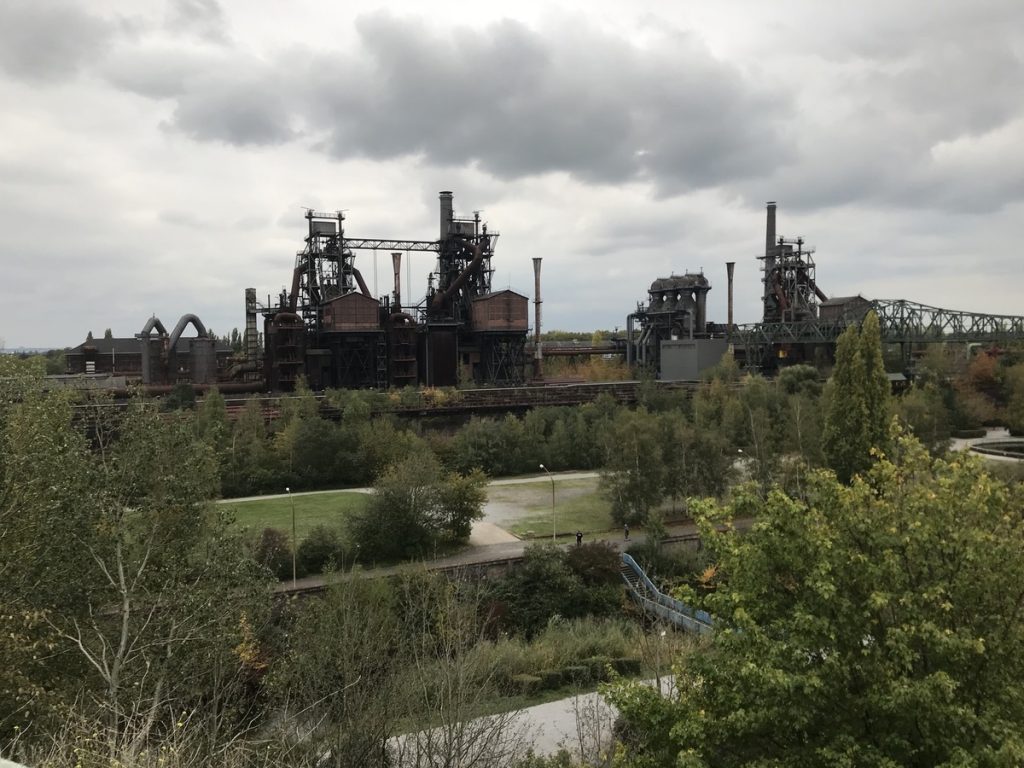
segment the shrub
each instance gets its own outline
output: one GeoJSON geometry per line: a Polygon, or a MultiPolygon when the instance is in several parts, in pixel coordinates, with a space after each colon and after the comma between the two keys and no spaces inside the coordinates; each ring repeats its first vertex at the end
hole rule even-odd
{"type": "Polygon", "coordinates": [[[300,576],[304,575],[321,573],[333,563],[337,567],[341,567],[345,562],[346,551],[339,535],[336,531],[325,526],[320,525],[313,528],[304,540],[299,544],[296,555],[297,569],[300,576]]]}
{"type": "Polygon", "coordinates": [[[253,555],[256,562],[270,570],[280,581],[291,577],[291,549],[289,539],[285,533],[277,529],[269,527],[263,530],[255,545],[253,555]]]}
{"type": "Polygon", "coordinates": [[[619,657],[611,660],[611,664],[615,671],[623,676],[636,675],[641,672],[641,659],[633,657],[619,657]]]}
{"type": "Polygon", "coordinates": [[[569,550],[566,556],[566,561],[569,567],[583,582],[587,586],[619,584],[621,580],[620,573],[620,567],[621,559],[618,551],[609,541],[591,542],[569,550]]]}
{"type": "Polygon", "coordinates": [[[575,685],[589,685],[592,681],[589,665],[572,665],[564,668],[564,674],[567,681],[575,685]]]}
{"type": "Polygon", "coordinates": [[[549,690],[557,689],[564,683],[565,677],[563,670],[553,669],[545,669],[537,673],[541,680],[541,685],[544,689],[549,690]]]}
{"type": "Polygon", "coordinates": [[[538,676],[529,674],[518,674],[511,677],[511,686],[514,692],[524,694],[531,694],[539,690],[542,685],[542,678],[538,676]]]}
{"type": "Polygon", "coordinates": [[[583,660],[583,663],[588,669],[591,681],[596,682],[601,682],[609,679],[609,669],[611,666],[611,659],[606,656],[594,656],[583,660]]]}

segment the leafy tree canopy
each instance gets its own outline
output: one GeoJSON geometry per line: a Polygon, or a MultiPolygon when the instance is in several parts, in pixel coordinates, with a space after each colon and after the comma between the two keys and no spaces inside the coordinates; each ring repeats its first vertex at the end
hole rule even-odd
{"type": "Polygon", "coordinates": [[[948,460],[933,459],[916,440],[896,434],[893,451],[846,487],[827,472],[810,473],[802,500],[774,491],[764,502],[741,496],[724,509],[708,502],[701,517],[705,539],[718,557],[716,589],[704,602],[718,622],[710,647],[694,651],[676,664],[677,695],[665,699],[643,686],[621,685],[608,694],[625,716],[623,766],[1010,766],[1024,762],[1024,532],[1024,493],[991,477],[980,461],[960,453],[948,460]],[[758,523],[748,535],[717,534],[714,527],[753,505],[758,506],[758,523]]]}

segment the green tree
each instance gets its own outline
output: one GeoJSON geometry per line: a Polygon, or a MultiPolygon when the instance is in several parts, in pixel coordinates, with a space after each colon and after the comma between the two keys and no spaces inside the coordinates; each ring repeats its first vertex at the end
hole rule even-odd
{"type": "MultiPolygon", "coordinates": [[[[87,403],[74,420],[65,397],[27,390],[12,406],[3,408],[3,533],[0,537],[0,563],[6,564],[0,598],[6,617],[38,617],[45,629],[21,621],[20,637],[44,641],[46,665],[23,665],[25,692],[44,688],[42,703],[61,707],[72,737],[89,740],[88,753],[97,765],[132,761],[188,707],[204,700],[202,719],[216,731],[237,733],[241,685],[247,663],[235,651],[248,627],[260,624],[268,606],[265,584],[242,542],[230,532],[229,522],[206,504],[217,487],[217,466],[209,450],[196,439],[189,421],[164,419],[149,402],[132,401],[123,414],[87,403]],[[87,423],[89,440],[78,430],[87,423]]],[[[22,712],[36,708],[36,702],[20,702],[22,712]]],[[[40,739],[45,737],[45,718],[38,719],[40,739]]]]}
{"type": "Polygon", "coordinates": [[[553,616],[572,617],[578,615],[582,602],[579,597],[582,586],[582,580],[567,563],[565,552],[554,544],[544,543],[528,546],[524,552],[523,561],[494,587],[494,596],[504,608],[505,626],[511,631],[521,633],[529,638],[539,633],[553,616]]]}
{"type": "Polygon", "coordinates": [[[874,311],[869,311],[863,322],[860,331],[860,344],[861,360],[864,367],[863,379],[864,399],[867,417],[866,427],[869,444],[883,453],[888,451],[889,432],[892,409],[891,386],[887,377],[882,354],[879,319],[874,311]]]}
{"type": "Polygon", "coordinates": [[[472,521],[482,517],[486,477],[478,471],[463,475],[445,472],[432,452],[424,451],[411,455],[388,468],[377,480],[371,500],[364,511],[353,516],[350,522],[350,540],[359,545],[364,556],[386,560],[423,556],[439,545],[462,542],[468,538],[472,521]]]}
{"type": "Polygon", "coordinates": [[[332,765],[387,766],[386,741],[396,731],[398,718],[404,713],[401,671],[405,648],[395,596],[388,580],[351,576],[330,588],[325,595],[301,603],[292,619],[286,650],[269,675],[267,690],[276,707],[292,722],[307,724],[291,736],[293,750],[311,753],[310,765],[323,764],[323,753],[330,749],[332,765]]]}
{"type": "Polygon", "coordinates": [[[763,502],[746,496],[721,509],[710,503],[701,517],[702,533],[718,560],[714,590],[703,602],[717,622],[710,648],[698,648],[678,660],[676,694],[665,698],[642,686],[622,684],[607,693],[623,714],[623,766],[938,766],[1010,766],[1024,761],[1024,621],[1020,608],[1024,601],[1024,491],[991,478],[981,461],[959,453],[947,461],[931,458],[914,438],[898,437],[892,453],[846,487],[825,471],[810,474],[802,500],[775,491],[763,502]],[[754,506],[759,520],[746,536],[717,532],[714,527],[754,506]]]}
{"type": "Polygon", "coordinates": [[[605,433],[606,462],[601,474],[601,488],[610,500],[613,519],[618,523],[638,524],[647,521],[650,513],[663,499],[665,467],[662,458],[663,446],[657,417],[638,407],[635,411],[624,409],[618,412],[605,433]]]}
{"type": "Polygon", "coordinates": [[[823,450],[828,463],[842,481],[848,482],[853,475],[864,470],[869,466],[871,445],[868,424],[868,406],[865,392],[863,359],[858,329],[851,325],[839,337],[836,348],[836,364],[826,390],[827,403],[824,422],[823,439],[823,450]]]}
{"type": "Polygon", "coordinates": [[[939,386],[933,383],[916,383],[897,400],[895,406],[897,415],[910,430],[926,447],[932,454],[939,454],[947,449],[951,433],[951,416],[939,386]]]}

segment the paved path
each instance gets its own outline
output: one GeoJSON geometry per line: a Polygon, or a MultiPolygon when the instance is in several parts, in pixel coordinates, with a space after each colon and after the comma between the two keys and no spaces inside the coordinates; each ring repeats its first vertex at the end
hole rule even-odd
{"type": "MultiPolygon", "coordinates": [[[[374,490],[369,487],[356,487],[310,491],[296,491],[292,493],[267,494],[254,496],[219,499],[215,502],[219,504],[278,499],[286,499],[290,497],[330,494],[342,492],[364,493],[369,494],[374,490]]],[[[488,486],[500,486],[543,482],[548,480],[548,476],[544,474],[495,479],[488,482],[488,486]]],[[[599,473],[592,471],[571,471],[567,472],[551,473],[557,481],[563,481],[583,479],[591,479],[599,477],[599,473]]]]}
{"type": "MultiPolygon", "coordinates": [[[[536,539],[527,541],[515,540],[477,546],[470,546],[458,553],[441,557],[383,567],[365,566],[364,575],[388,576],[425,567],[429,570],[434,570],[473,566],[500,560],[519,558],[530,544],[548,542],[552,539],[536,539]]],[[[628,544],[619,532],[584,536],[584,543],[599,541],[609,542],[616,550],[624,551],[628,545],[646,543],[647,537],[642,530],[632,529],[628,544]]],[[[297,589],[317,589],[329,583],[347,578],[347,574],[342,574],[338,577],[311,576],[296,580],[297,589]]],[[[667,526],[666,533],[670,536],[690,535],[698,533],[696,524],[689,522],[667,526]]],[[[575,546],[575,538],[572,534],[557,538],[557,544],[566,548],[575,546]]],[[[276,591],[288,591],[292,585],[291,581],[283,581],[277,586],[276,591]]],[[[740,520],[737,527],[745,527],[747,522],[740,520]]]]}

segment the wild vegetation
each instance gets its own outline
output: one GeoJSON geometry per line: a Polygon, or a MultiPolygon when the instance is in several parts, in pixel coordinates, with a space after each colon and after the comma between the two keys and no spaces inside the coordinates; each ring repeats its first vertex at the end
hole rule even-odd
{"type": "Polygon", "coordinates": [[[389,765],[397,756],[423,764],[460,765],[484,753],[490,765],[786,765],[1013,765],[1024,761],[1021,584],[1024,580],[1024,499],[1018,475],[998,476],[980,460],[946,451],[949,434],[1004,419],[1012,426],[1024,405],[1024,366],[1011,351],[998,360],[981,352],[960,367],[938,350],[924,356],[912,389],[893,399],[883,381],[877,329],[870,321],[843,337],[832,378],[823,385],[815,368],[794,365],[772,380],[743,375],[726,359],[691,397],[642,385],[636,408],[603,399],[581,408],[538,409],[521,418],[473,419],[459,429],[431,430],[376,411],[372,394],[329,393],[339,420],[328,420],[308,391],[284,398],[274,420],[252,406],[233,420],[216,392],[189,406],[137,399],[120,411],[41,389],[42,364],[0,357],[0,753],[43,765],[315,765],[389,765]],[[312,527],[296,552],[296,566],[307,572],[352,567],[355,543],[382,562],[463,543],[481,508],[484,476],[534,471],[541,462],[552,469],[599,468],[612,515],[620,522],[641,523],[653,536],[633,552],[658,583],[715,616],[716,632],[706,644],[663,636],[624,609],[616,551],[599,543],[565,549],[542,544],[528,549],[523,564],[491,582],[455,581],[414,572],[392,579],[367,579],[357,568],[320,597],[300,602],[272,601],[271,584],[291,571],[291,539],[271,526],[245,533],[232,523],[229,505],[211,505],[218,494],[374,483],[374,493],[350,510],[346,528],[312,527]],[[527,758],[516,706],[599,684],[621,712],[615,751],[527,758]],[[703,550],[674,552],[658,545],[666,508],[674,508],[703,526],[703,550]],[[667,697],[627,678],[665,673],[670,661],[679,686],[667,697]],[[739,536],[727,532],[735,518],[756,518],[752,532],[739,536]]]}

